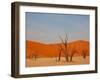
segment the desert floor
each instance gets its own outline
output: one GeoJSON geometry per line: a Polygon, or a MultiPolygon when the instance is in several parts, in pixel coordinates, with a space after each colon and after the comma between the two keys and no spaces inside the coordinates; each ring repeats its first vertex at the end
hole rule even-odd
{"type": "Polygon", "coordinates": [[[55,66],[68,65],[76,65],[85,64],[89,64],[89,58],[87,55],[86,59],[84,59],[80,56],[81,57],[73,57],[73,61],[71,62],[66,62],[65,58],[63,57],[61,57],[61,61],[57,61],[57,58],[53,57],[55,58],[38,58],[35,60],[34,58],[30,59],[26,59],[26,67],[33,67],[46,66],[55,66]]]}

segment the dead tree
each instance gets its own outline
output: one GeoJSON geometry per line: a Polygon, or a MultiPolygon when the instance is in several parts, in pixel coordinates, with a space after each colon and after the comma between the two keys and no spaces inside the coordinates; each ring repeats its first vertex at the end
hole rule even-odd
{"type": "Polygon", "coordinates": [[[34,60],[36,61],[38,57],[38,56],[35,51],[32,52],[34,60]]]}
{"type": "Polygon", "coordinates": [[[62,60],[61,59],[61,55],[62,49],[60,49],[59,53],[59,57],[58,61],[62,60]]]}
{"type": "Polygon", "coordinates": [[[68,62],[69,61],[68,56],[69,56],[68,53],[68,39],[67,34],[66,34],[64,46],[65,46],[65,51],[66,61],[68,62]]]}
{"type": "Polygon", "coordinates": [[[70,55],[70,62],[74,61],[73,60],[73,56],[75,55],[76,51],[77,50],[72,50],[71,54],[70,55]]]}
{"type": "Polygon", "coordinates": [[[68,62],[69,60],[68,55],[69,57],[68,52],[68,40],[67,33],[64,41],[60,35],[59,38],[61,39],[62,43],[63,46],[60,46],[61,48],[59,55],[59,59],[60,61],[61,54],[61,50],[63,54],[64,53],[66,61],[68,62]]]}
{"type": "Polygon", "coordinates": [[[59,50],[58,61],[62,60],[61,59],[61,55],[62,51],[63,50],[62,45],[58,45],[60,46],[59,50]]]}
{"type": "Polygon", "coordinates": [[[85,50],[83,50],[82,53],[84,60],[86,58],[86,54],[88,52],[85,50]]]}
{"type": "Polygon", "coordinates": [[[38,56],[36,55],[34,55],[34,58],[36,62],[38,56]]]}

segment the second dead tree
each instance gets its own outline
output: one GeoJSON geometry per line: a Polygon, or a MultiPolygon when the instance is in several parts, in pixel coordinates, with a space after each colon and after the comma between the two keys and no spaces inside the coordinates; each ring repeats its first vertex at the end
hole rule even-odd
{"type": "Polygon", "coordinates": [[[83,50],[82,53],[84,60],[86,58],[86,54],[88,52],[85,50],[83,50]]]}
{"type": "Polygon", "coordinates": [[[77,50],[72,50],[71,54],[70,55],[70,62],[74,61],[73,60],[73,56],[75,55],[76,51],[77,50]]]}

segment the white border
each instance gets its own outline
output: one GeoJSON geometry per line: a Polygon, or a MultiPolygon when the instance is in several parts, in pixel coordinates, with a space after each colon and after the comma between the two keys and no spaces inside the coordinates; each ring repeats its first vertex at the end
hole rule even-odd
{"type": "Polygon", "coordinates": [[[20,24],[19,29],[20,27],[19,31],[20,29],[20,53],[19,51],[20,66],[19,66],[20,68],[19,73],[22,74],[36,74],[47,73],[62,72],[67,72],[82,71],[95,70],[95,14],[94,16],[95,12],[94,10],[88,10],[78,9],[60,8],[43,7],[29,6],[20,6],[20,24]],[[25,45],[26,47],[25,42],[25,12],[36,12],[51,13],[55,13],[70,14],[77,14],[90,15],[90,54],[91,52],[90,57],[90,64],[88,65],[76,65],[62,66],[44,67],[40,67],[26,68],[25,65],[25,56],[26,58],[25,51],[25,45]]]}

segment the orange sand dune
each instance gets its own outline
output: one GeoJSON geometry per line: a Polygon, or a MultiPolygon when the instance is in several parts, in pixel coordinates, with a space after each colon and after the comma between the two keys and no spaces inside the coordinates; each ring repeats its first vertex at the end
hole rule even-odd
{"type": "MultiPolygon", "coordinates": [[[[34,55],[40,57],[58,57],[59,53],[60,45],[63,43],[53,44],[45,44],[33,41],[28,41],[27,39],[26,44],[26,57],[28,58],[32,58],[34,55]]],[[[76,51],[75,55],[78,56],[82,55],[82,51],[85,50],[87,51],[87,55],[89,55],[89,42],[87,41],[80,40],[76,41],[68,43],[68,54],[72,54],[71,53],[74,49],[76,51]]]]}

